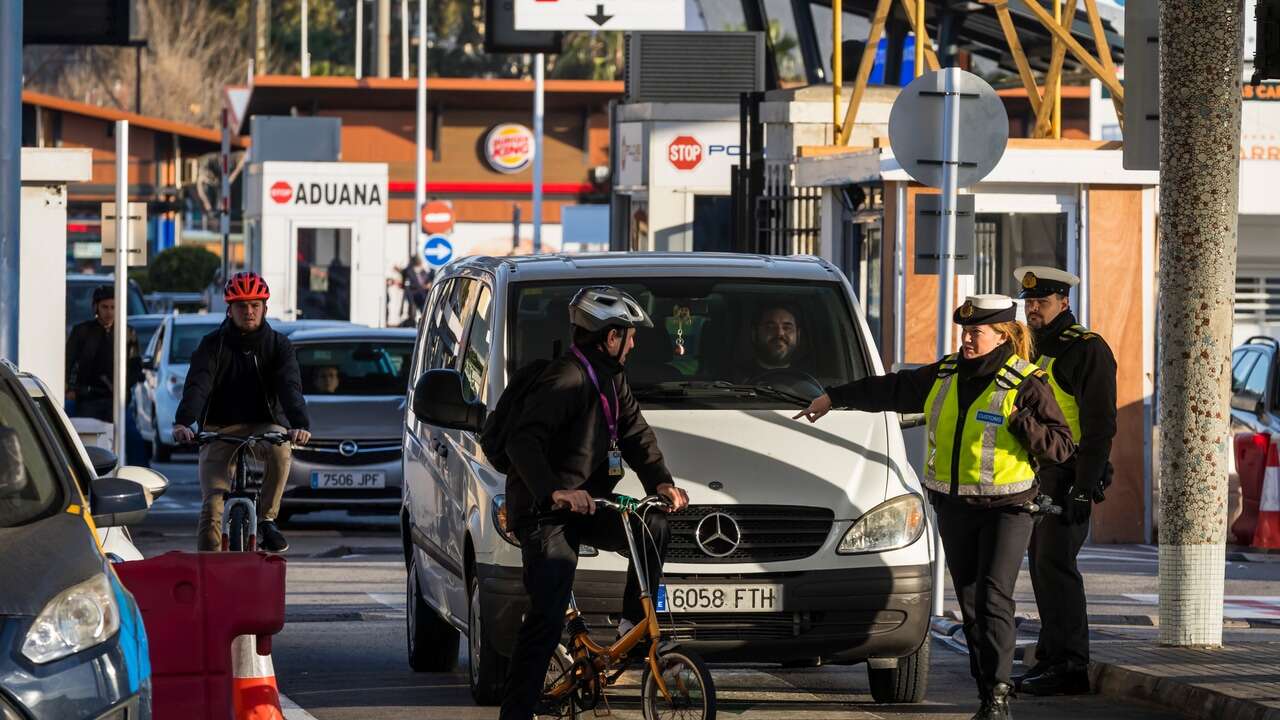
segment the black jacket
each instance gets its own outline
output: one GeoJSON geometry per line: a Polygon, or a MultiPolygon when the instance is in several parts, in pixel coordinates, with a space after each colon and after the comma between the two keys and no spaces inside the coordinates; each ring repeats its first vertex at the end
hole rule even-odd
{"type": "MultiPolygon", "coordinates": [[[[600,398],[581,362],[571,353],[551,362],[526,397],[507,442],[507,453],[512,465],[507,480],[507,502],[514,519],[549,508],[552,492],[564,489],[584,489],[594,497],[607,497],[621,480],[608,474],[609,433],[600,398]]],[[[653,494],[659,485],[673,482],[653,432],[644,419],[620,365],[596,350],[584,350],[610,402],[619,401],[619,448],[626,462],[637,474],[646,492],[653,494]]]]}
{"type": "MultiPolygon", "coordinates": [[[[114,369],[113,335],[94,318],[74,325],[66,345],[66,360],[65,389],[76,392],[83,398],[96,396],[109,397],[113,386],[114,369]]],[[[127,342],[126,386],[130,387],[141,379],[141,361],[136,333],[132,328],[127,328],[127,342]]]]}
{"type": "Polygon", "coordinates": [[[300,380],[300,372],[293,346],[285,335],[273,330],[265,320],[259,330],[249,334],[240,333],[228,318],[218,329],[204,337],[192,356],[181,401],[175,415],[175,423],[189,427],[198,421],[201,428],[241,423],[270,422],[290,429],[307,429],[310,425],[300,380]]]}
{"type": "MultiPolygon", "coordinates": [[[[1008,419],[1009,432],[1022,441],[1036,463],[1061,463],[1070,456],[1074,448],[1069,428],[1044,377],[1032,376],[1019,385],[1015,401],[1016,411],[1008,419]]],[[[893,411],[903,413],[923,413],[927,398],[936,380],[940,361],[919,368],[878,376],[870,376],[839,387],[827,388],[834,406],[874,412],[893,411]]],[[[1012,349],[1007,342],[985,356],[968,360],[960,358],[957,394],[960,422],[957,427],[957,436],[962,430],[965,416],[970,405],[993,382],[996,371],[1012,356],[1012,349]]],[[[948,501],[987,507],[999,507],[1020,504],[1034,498],[1039,490],[1034,487],[1023,493],[993,497],[950,495],[948,501]]],[[[935,501],[941,499],[940,494],[930,492],[935,501]]]]}
{"type": "Polygon", "coordinates": [[[1074,456],[1065,464],[1045,468],[1042,476],[1048,492],[1061,502],[1071,486],[1088,495],[1108,480],[1110,452],[1117,425],[1116,386],[1117,365],[1111,350],[1103,338],[1091,332],[1077,338],[1064,337],[1061,333],[1078,322],[1073,314],[1068,311],[1058,316],[1050,325],[1035,333],[1036,353],[1056,358],[1052,368],[1053,378],[1063,390],[1075,397],[1079,410],[1081,437],[1074,456]]]}

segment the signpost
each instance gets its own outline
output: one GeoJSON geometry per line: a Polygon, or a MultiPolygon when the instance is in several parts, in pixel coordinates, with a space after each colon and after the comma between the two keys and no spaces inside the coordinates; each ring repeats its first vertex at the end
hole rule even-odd
{"type": "Polygon", "coordinates": [[[600,30],[621,31],[681,31],[685,30],[685,0],[514,0],[515,29],[522,31],[596,31],[600,30]]]}
{"type": "MultiPolygon", "coordinates": [[[[917,273],[923,272],[921,261],[933,261],[939,276],[937,354],[941,358],[953,350],[951,309],[954,300],[957,251],[957,223],[961,211],[958,189],[977,183],[996,167],[1008,143],[1008,118],[1004,106],[992,88],[979,77],[952,66],[919,76],[902,91],[891,109],[889,125],[890,141],[896,160],[912,178],[925,185],[942,188],[941,199],[930,211],[917,195],[916,239],[917,273]],[[929,226],[934,229],[934,243],[924,242],[920,232],[929,226]],[[931,244],[935,252],[922,254],[921,250],[931,244]]],[[[932,524],[932,541],[935,552],[933,587],[933,615],[943,614],[943,571],[945,560],[936,520],[932,524]]],[[[966,225],[966,246],[973,249],[972,195],[966,203],[969,216],[966,225]]],[[[965,258],[972,263],[972,250],[965,258]]]]}
{"type": "Polygon", "coordinates": [[[424,242],[422,248],[422,256],[432,267],[442,267],[448,264],[453,257],[454,249],[448,238],[442,235],[430,235],[424,242]]]}
{"type": "MultiPolygon", "coordinates": [[[[129,228],[130,245],[127,251],[127,266],[145,266],[147,262],[147,233],[146,202],[129,202],[127,211],[129,228]]],[[[104,201],[101,205],[101,222],[100,227],[102,251],[101,262],[102,266],[114,266],[116,262],[116,240],[117,236],[116,225],[116,203],[104,201]]]]}

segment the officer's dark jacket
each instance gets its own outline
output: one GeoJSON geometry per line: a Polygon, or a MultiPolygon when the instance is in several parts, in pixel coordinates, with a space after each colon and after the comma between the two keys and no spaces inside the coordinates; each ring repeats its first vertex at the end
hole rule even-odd
{"type": "MultiPolygon", "coordinates": [[[[1074,449],[1069,428],[1047,382],[1041,376],[1031,376],[1019,385],[1015,401],[1016,411],[1007,419],[1010,432],[1024,443],[1035,463],[1060,463],[1069,458],[1074,449]]],[[[871,376],[840,386],[826,389],[834,406],[874,412],[920,413],[924,411],[927,398],[937,378],[940,363],[936,362],[919,368],[878,376],[871,376]]],[[[968,408],[993,381],[997,370],[1005,364],[1014,351],[1009,343],[1004,343],[987,355],[972,359],[960,358],[957,396],[960,421],[957,426],[957,437],[961,433],[968,408]]],[[[997,507],[1020,504],[1036,497],[1038,486],[1024,492],[1006,496],[950,496],[948,500],[964,504],[997,507]]],[[[930,493],[938,500],[940,494],[930,493]]]]}
{"type": "Polygon", "coordinates": [[[198,421],[202,429],[207,425],[222,426],[239,423],[270,422],[290,429],[307,429],[310,425],[294,348],[286,336],[273,330],[265,320],[258,330],[250,334],[241,333],[228,318],[218,328],[203,338],[192,356],[180,403],[175,415],[175,423],[189,427],[198,421]]]}
{"type": "Polygon", "coordinates": [[[1111,350],[1103,338],[1091,332],[1078,338],[1064,338],[1062,333],[1078,322],[1070,310],[1061,314],[1049,325],[1035,333],[1036,353],[1057,358],[1052,367],[1053,377],[1062,389],[1074,397],[1079,408],[1081,437],[1073,457],[1059,468],[1046,468],[1043,474],[1048,491],[1061,501],[1072,482],[1080,492],[1087,492],[1102,482],[1107,472],[1112,443],[1117,428],[1116,383],[1117,365],[1111,350]]]}
{"type": "MultiPolygon", "coordinates": [[[[67,341],[65,382],[66,388],[83,396],[110,395],[114,378],[114,366],[113,333],[102,326],[97,319],[93,318],[74,326],[67,341]]],[[[131,386],[141,380],[141,361],[137,336],[133,329],[127,327],[126,386],[131,386]]]]}
{"type": "MultiPolygon", "coordinates": [[[[552,362],[537,380],[526,397],[507,441],[507,453],[512,465],[507,480],[507,504],[513,520],[550,507],[550,497],[555,490],[584,489],[594,497],[608,497],[620,479],[608,475],[609,433],[600,398],[582,363],[571,352],[552,362]]],[[[646,492],[652,495],[660,484],[673,482],[651,428],[647,425],[620,365],[597,350],[581,348],[592,364],[607,399],[619,402],[619,448],[628,466],[636,472],[646,492]]]]}

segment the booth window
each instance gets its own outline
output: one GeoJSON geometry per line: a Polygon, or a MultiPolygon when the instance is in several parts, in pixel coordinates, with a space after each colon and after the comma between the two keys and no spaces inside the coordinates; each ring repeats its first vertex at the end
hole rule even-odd
{"type": "Polygon", "coordinates": [[[1068,215],[1064,213],[977,213],[975,220],[975,244],[976,262],[975,285],[977,293],[1016,295],[1020,289],[1020,284],[1013,274],[1016,268],[1026,265],[1039,265],[1063,268],[1067,266],[1068,230],[1068,215]]]}
{"type": "Polygon", "coordinates": [[[298,228],[297,233],[297,307],[301,318],[350,321],[352,266],[352,231],[348,228],[298,228]]]}

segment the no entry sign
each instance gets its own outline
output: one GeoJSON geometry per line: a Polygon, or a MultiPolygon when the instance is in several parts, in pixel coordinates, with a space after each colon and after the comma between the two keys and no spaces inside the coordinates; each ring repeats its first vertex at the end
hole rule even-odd
{"type": "Polygon", "coordinates": [[[430,235],[451,233],[455,223],[454,211],[447,201],[428,201],[423,207],[421,215],[422,230],[430,235]]]}

